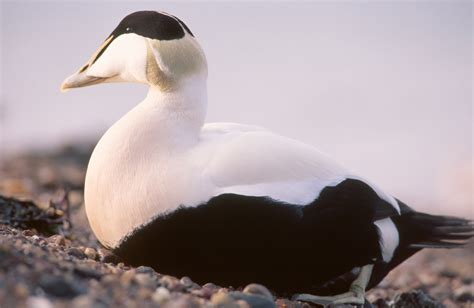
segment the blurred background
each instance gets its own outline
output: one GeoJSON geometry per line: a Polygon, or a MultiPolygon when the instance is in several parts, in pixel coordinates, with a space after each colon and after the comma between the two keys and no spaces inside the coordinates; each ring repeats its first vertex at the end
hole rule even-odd
{"type": "Polygon", "coordinates": [[[472,1],[349,1],[284,3],[280,2],[243,3],[134,1],[122,2],[102,1],[1,1],[0,155],[7,157],[30,151],[50,151],[65,144],[93,144],[119,118],[145,97],[147,87],[136,84],[108,84],[60,93],[60,83],[85,63],[124,16],[138,10],[162,10],[177,16],[189,26],[205,50],[209,65],[209,102],[207,122],[228,121],[259,125],[315,146],[348,167],[414,207],[430,211],[473,216],[472,87],[473,34],[472,29],[472,1]]]}

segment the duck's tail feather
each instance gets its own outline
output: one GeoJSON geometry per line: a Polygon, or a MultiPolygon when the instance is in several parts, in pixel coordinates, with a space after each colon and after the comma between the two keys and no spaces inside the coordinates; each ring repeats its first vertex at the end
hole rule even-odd
{"type": "Polygon", "coordinates": [[[426,248],[456,248],[464,246],[470,238],[474,236],[474,226],[471,220],[448,216],[440,216],[417,212],[411,212],[401,216],[404,225],[408,227],[405,234],[407,237],[408,243],[408,247],[417,249],[426,248]]]}

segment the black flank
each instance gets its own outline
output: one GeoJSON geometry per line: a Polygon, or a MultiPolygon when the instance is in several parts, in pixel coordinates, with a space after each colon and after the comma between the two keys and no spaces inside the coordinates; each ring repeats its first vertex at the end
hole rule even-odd
{"type": "Polygon", "coordinates": [[[280,295],[290,295],[296,293],[309,293],[321,295],[331,295],[346,292],[356,276],[358,267],[368,264],[375,264],[374,271],[368,286],[368,290],[378,284],[391,270],[418,251],[426,247],[447,248],[461,247],[473,234],[474,230],[471,222],[464,219],[418,213],[399,201],[401,215],[389,204],[383,200],[367,184],[358,180],[348,179],[335,186],[325,188],[317,199],[304,207],[275,201],[270,198],[225,194],[212,198],[205,204],[191,208],[182,207],[171,213],[159,217],[149,224],[140,228],[123,240],[114,252],[131,265],[148,265],[163,273],[178,276],[188,276],[200,283],[213,282],[223,286],[239,287],[254,282],[264,284],[280,295]],[[379,231],[373,222],[388,217],[392,219],[399,233],[399,243],[390,262],[383,262],[379,244],[379,231]]]}
{"type": "Polygon", "coordinates": [[[278,202],[268,198],[226,194],[215,197],[205,204],[190,208],[182,207],[167,215],[162,216],[136,231],[124,240],[114,252],[130,264],[151,266],[161,273],[190,277],[200,283],[213,282],[223,286],[243,286],[252,282],[262,283],[279,294],[290,294],[298,292],[329,294],[339,290],[346,291],[350,281],[343,281],[328,288],[324,283],[353,269],[380,260],[378,231],[373,222],[382,201],[369,186],[359,180],[346,180],[336,186],[324,188],[317,200],[304,207],[278,202]]]}

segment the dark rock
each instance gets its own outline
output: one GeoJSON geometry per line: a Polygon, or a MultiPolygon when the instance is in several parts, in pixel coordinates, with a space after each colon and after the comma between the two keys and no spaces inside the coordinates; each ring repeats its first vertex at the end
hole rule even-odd
{"type": "Polygon", "coordinates": [[[388,304],[387,301],[381,298],[377,299],[373,304],[373,306],[374,306],[378,308],[390,308],[389,302],[388,304]]]}
{"type": "Polygon", "coordinates": [[[80,276],[85,278],[102,279],[100,278],[104,275],[102,273],[91,268],[84,266],[77,266],[73,268],[74,273],[75,273],[80,276]]]}
{"type": "Polygon", "coordinates": [[[145,274],[156,275],[156,273],[154,269],[150,267],[146,266],[140,266],[136,268],[136,273],[141,273],[145,274]]]}
{"type": "Polygon", "coordinates": [[[120,262],[120,258],[108,250],[103,248],[99,248],[98,251],[99,256],[99,260],[104,263],[111,263],[116,264],[120,262]]]}
{"type": "Polygon", "coordinates": [[[466,285],[459,288],[454,291],[454,295],[456,300],[463,303],[470,302],[474,302],[474,297],[472,292],[472,288],[469,286],[466,285]]]}
{"type": "Polygon", "coordinates": [[[455,272],[451,270],[444,270],[440,272],[440,276],[443,276],[449,278],[454,278],[458,276],[459,275],[455,272]]]}
{"type": "Polygon", "coordinates": [[[71,247],[72,248],[68,248],[66,251],[69,255],[75,257],[79,259],[85,259],[86,257],[86,256],[83,251],[76,247],[71,247]]]}
{"type": "Polygon", "coordinates": [[[63,298],[72,298],[78,295],[86,293],[86,289],[71,281],[61,276],[44,275],[39,282],[39,286],[43,291],[49,295],[56,297],[63,298]]]}
{"type": "Polygon", "coordinates": [[[396,296],[394,301],[393,308],[417,308],[421,307],[428,308],[444,308],[444,305],[434,300],[429,296],[425,293],[419,290],[409,292],[400,294],[396,296]]]}
{"type": "Polygon", "coordinates": [[[41,209],[34,203],[30,201],[23,201],[13,198],[4,197],[0,195],[0,222],[11,226],[17,228],[25,230],[23,236],[31,236],[39,233],[45,235],[52,235],[63,229],[64,225],[67,221],[65,216],[57,214],[54,207],[50,207],[51,211],[41,209]]]}

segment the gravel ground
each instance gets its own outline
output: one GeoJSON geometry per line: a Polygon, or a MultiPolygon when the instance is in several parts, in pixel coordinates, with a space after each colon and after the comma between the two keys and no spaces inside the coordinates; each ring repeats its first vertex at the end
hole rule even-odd
{"type": "MultiPolygon", "coordinates": [[[[5,158],[0,165],[0,307],[102,307],[115,306],[138,307],[162,306],[171,307],[276,307],[310,307],[310,305],[283,298],[276,298],[263,286],[252,284],[243,289],[217,286],[211,283],[200,286],[187,277],[174,277],[158,273],[148,267],[133,268],[122,263],[112,254],[101,247],[89,229],[83,207],[83,181],[91,146],[67,147],[53,153],[33,153],[5,158]],[[20,203],[17,199],[33,201],[20,203]]],[[[473,242],[466,249],[448,250],[426,250],[419,253],[392,272],[379,286],[368,293],[367,300],[377,307],[473,307],[474,273],[473,242]]]]}

